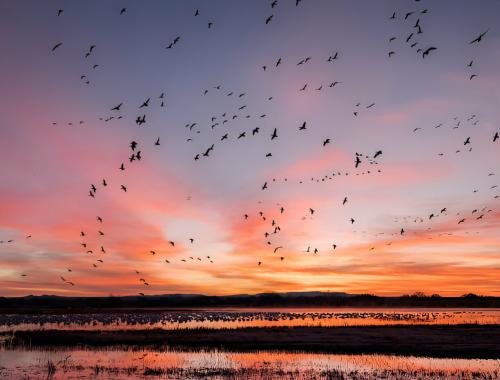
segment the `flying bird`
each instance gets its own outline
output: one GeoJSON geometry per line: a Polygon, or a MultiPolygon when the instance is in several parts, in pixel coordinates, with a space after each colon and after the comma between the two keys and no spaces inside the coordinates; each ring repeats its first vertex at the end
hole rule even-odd
{"type": "Polygon", "coordinates": [[[278,137],[277,132],[277,128],[275,128],[271,136],[271,140],[272,140],[278,137]]]}
{"type": "Polygon", "coordinates": [[[357,168],[361,162],[360,158],[358,157],[360,156],[356,156],[355,163],[355,168],[357,168]]]}
{"type": "Polygon", "coordinates": [[[406,19],[414,13],[415,12],[410,12],[406,13],[406,14],[404,18],[404,20],[408,20],[406,19]]]}
{"type": "Polygon", "coordinates": [[[424,58],[428,55],[429,55],[431,51],[436,50],[438,50],[436,49],[438,48],[430,46],[432,47],[427,48],[424,52],[423,50],[422,57],[424,58]]]}
{"type": "Polygon", "coordinates": [[[56,50],[58,48],[64,43],[61,42],[57,43],[57,44],[53,46],[52,51],[52,52],[56,50]]]}
{"type": "Polygon", "coordinates": [[[469,44],[477,43],[481,42],[482,38],[488,33],[489,29],[487,30],[479,35],[479,36],[472,40],[469,44]]]}

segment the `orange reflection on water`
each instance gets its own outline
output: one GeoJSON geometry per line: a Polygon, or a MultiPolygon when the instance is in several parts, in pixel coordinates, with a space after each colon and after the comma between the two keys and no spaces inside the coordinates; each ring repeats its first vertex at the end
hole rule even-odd
{"type": "Polygon", "coordinates": [[[51,367],[52,379],[85,378],[98,375],[103,379],[127,378],[132,379],[143,379],[152,376],[160,376],[172,379],[203,378],[209,374],[218,379],[228,378],[235,379],[279,379],[285,377],[291,379],[323,379],[344,377],[362,379],[392,378],[417,379],[496,379],[500,374],[500,360],[472,359],[443,359],[381,355],[341,355],[260,351],[251,353],[239,353],[214,350],[187,351],[165,350],[161,351],[147,350],[101,349],[95,350],[10,350],[0,349],[0,376],[7,378],[19,378],[45,375],[51,367]]]}
{"type": "Polygon", "coordinates": [[[250,309],[210,310],[206,309],[191,311],[156,311],[128,313],[51,315],[0,315],[0,332],[20,330],[54,329],[65,330],[77,329],[84,330],[120,330],[163,329],[167,330],[201,328],[219,329],[227,328],[297,326],[309,327],[316,326],[330,327],[341,326],[413,325],[460,324],[500,324],[500,309],[340,309],[305,309],[292,311],[284,309],[250,309]]]}

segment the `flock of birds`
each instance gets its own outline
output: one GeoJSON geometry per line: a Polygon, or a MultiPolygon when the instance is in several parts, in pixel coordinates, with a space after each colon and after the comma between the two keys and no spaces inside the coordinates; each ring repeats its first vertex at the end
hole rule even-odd
{"type": "Polygon", "coordinates": [[[278,325],[283,326],[291,326],[319,324],[326,326],[400,324],[410,323],[415,324],[442,324],[479,323],[491,323],[495,316],[491,313],[480,311],[458,311],[448,312],[444,311],[428,312],[423,311],[413,312],[386,312],[382,311],[364,312],[332,312],[310,311],[305,312],[279,311],[185,311],[181,311],[137,313],[124,312],[67,314],[0,314],[0,332],[36,329],[54,329],[63,330],[67,329],[102,330],[132,330],[136,328],[159,328],[163,329],[196,328],[228,328],[278,325]]]}
{"type": "MultiPolygon", "coordinates": [[[[231,141],[245,140],[258,137],[262,134],[269,143],[269,150],[265,155],[266,159],[273,157],[272,145],[275,140],[282,138],[278,127],[265,130],[258,125],[232,134],[230,126],[240,119],[262,120],[268,116],[265,112],[248,112],[249,105],[244,102],[248,92],[225,89],[221,83],[209,88],[201,89],[202,96],[213,95],[226,98],[231,97],[238,103],[234,108],[221,110],[213,114],[207,122],[191,121],[185,124],[186,141],[191,142],[197,139],[197,135],[208,130],[213,140],[200,151],[193,152],[194,161],[209,159],[220,149],[231,141]]],[[[394,11],[388,18],[391,22],[402,21],[405,29],[402,35],[391,36],[388,41],[389,47],[388,57],[392,58],[397,52],[396,45],[399,40],[404,40],[403,46],[414,50],[424,59],[431,59],[438,49],[436,46],[423,46],[419,40],[424,30],[425,16],[429,14],[429,9],[417,9],[406,12],[394,11]]],[[[300,184],[311,182],[321,183],[350,176],[375,175],[384,171],[380,166],[380,160],[383,156],[383,150],[375,149],[370,153],[355,152],[352,157],[352,165],[351,169],[333,170],[320,177],[301,178],[296,181],[300,184]]],[[[286,249],[281,245],[273,244],[273,238],[282,231],[281,221],[286,215],[285,205],[277,204],[276,213],[269,215],[260,210],[256,215],[243,214],[244,221],[254,218],[261,221],[266,229],[263,235],[263,241],[281,262],[287,257],[279,253],[286,249]]],[[[105,217],[96,216],[96,225],[89,231],[80,231],[78,235],[80,239],[79,245],[85,253],[95,258],[91,263],[93,269],[105,264],[104,258],[107,251],[103,242],[93,246],[85,239],[91,235],[103,239],[105,235],[105,217]]],[[[146,144],[134,140],[129,142],[127,154],[124,151],[123,160],[113,169],[123,172],[145,158],[151,148],[158,150],[161,146],[161,138],[157,138],[146,144]]],[[[447,205],[437,210],[432,210],[426,215],[397,217],[393,222],[404,225],[394,230],[391,236],[402,236],[409,233],[408,224],[429,222],[452,214],[447,205]]],[[[162,91],[160,94],[152,95],[136,106],[137,112],[134,123],[139,127],[147,126],[150,111],[154,107],[162,108],[166,106],[166,94],[162,91]]],[[[133,191],[124,178],[122,183],[112,183],[106,178],[102,178],[90,184],[87,193],[89,198],[94,199],[109,186],[115,186],[125,193],[133,191]]],[[[261,66],[262,71],[268,73],[288,64],[299,67],[310,64],[315,58],[307,56],[295,61],[282,56],[261,66]]],[[[452,213],[459,224],[482,220],[492,209],[479,206],[469,213],[459,212],[452,213]]],[[[306,82],[296,90],[300,92],[332,90],[343,85],[343,81],[336,80],[313,84],[306,82]]],[[[123,119],[123,107],[133,108],[122,101],[110,106],[108,115],[98,118],[104,122],[123,119]]],[[[376,102],[364,102],[353,104],[352,115],[356,117],[375,108],[376,102]]],[[[470,115],[465,121],[455,116],[450,125],[452,129],[456,129],[467,123],[474,126],[479,123],[477,115],[470,115]]],[[[341,53],[337,51],[328,53],[318,59],[328,65],[333,64],[341,58],[341,53]]],[[[305,136],[312,127],[308,120],[300,120],[296,126],[296,134],[305,136]]],[[[214,262],[210,256],[198,256],[193,255],[179,259],[183,263],[193,262],[214,262]]],[[[264,192],[278,182],[289,182],[287,177],[269,179],[259,186],[264,192]]],[[[275,20],[278,1],[274,0],[270,5],[272,13],[265,18],[265,26],[275,20]]],[[[467,137],[455,153],[471,151],[473,143],[471,137],[467,137]]],[[[62,283],[72,286],[77,285],[70,278],[73,269],[67,267],[67,273],[59,276],[62,283]]],[[[326,149],[336,140],[331,136],[325,136],[317,142],[319,147],[326,149]]],[[[181,41],[181,35],[177,35],[166,43],[165,49],[170,50],[175,49],[181,41]]],[[[469,45],[480,44],[487,36],[489,29],[487,29],[469,41],[469,45]]],[[[138,278],[138,284],[145,287],[150,286],[150,282],[142,275],[140,270],[135,269],[134,273],[138,278]]],[[[84,61],[90,62],[97,45],[93,44],[83,53],[84,61]]],[[[169,246],[173,249],[180,244],[193,245],[196,240],[191,237],[184,242],[169,241],[169,246]]],[[[307,244],[302,252],[319,255],[321,249],[307,244]]],[[[64,48],[64,42],[56,42],[50,51],[53,55],[64,48]]],[[[312,208],[305,210],[302,219],[312,218],[318,211],[312,208]]],[[[80,75],[80,80],[88,86],[91,82],[91,74],[85,73],[80,75]]],[[[153,248],[144,253],[156,258],[161,252],[153,248]]],[[[347,195],[338,201],[341,206],[346,206],[350,201],[347,195]]],[[[88,63],[90,73],[100,67],[98,63],[88,63]]],[[[123,17],[128,12],[127,8],[122,8],[116,12],[123,17]]],[[[491,139],[494,144],[499,139],[499,132],[495,132],[491,139]]],[[[58,9],[55,17],[64,17],[64,9],[58,9]]],[[[331,252],[337,250],[337,242],[330,242],[331,252]]],[[[84,120],[68,122],[68,125],[85,124],[84,120]]],[[[445,123],[440,123],[428,129],[445,128],[445,123]]],[[[425,133],[425,128],[414,128],[413,133],[425,133]]],[[[356,217],[352,216],[346,222],[352,225],[356,223],[356,217]]],[[[200,9],[195,9],[192,17],[201,17],[200,9]]],[[[208,29],[212,29],[215,25],[212,20],[207,20],[208,29]]],[[[13,238],[5,241],[0,240],[0,244],[14,243],[13,238]]],[[[474,66],[474,60],[470,60],[467,66],[468,70],[474,66]]],[[[173,259],[163,258],[164,263],[170,264],[173,259]]],[[[470,73],[470,80],[477,77],[478,73],[470,73]]],[[[265,263],[259,259],[255,265],[260,266],[265,263]]],[[[270,96],[263,101],[270,102],[274,99],[270,96]]],[[[299,6],[302,0],[296,0],[295,6],[299,6]]],[[[446,153],[441,152],[437,155],[441,157],[446,153]]],[[[392,240],[384,243],[391,246],[392,240]]]]}

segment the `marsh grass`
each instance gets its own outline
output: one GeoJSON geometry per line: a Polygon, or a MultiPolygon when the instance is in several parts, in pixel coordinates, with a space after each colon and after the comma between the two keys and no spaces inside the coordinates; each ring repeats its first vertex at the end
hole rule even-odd
{"type": "Polygon", "coordinates": [[[378,379],[429,380],[433,379],[442,380],[491,380],[500,378],[500,360],[454,359],[440,359],[383,355],[343,355],[315,354],[300,352],[262,351],[244,353],[213,350],[182,351],[176,350],[133,350],[109,348],[94,350],[22,350],[0,350],[0,378],[13,379],[38,379],[37,374],[44,373],[48,379],[59,380],[71,378],[118,379],[153,379],[157,378],[177,380],[186,379],[276,380],[280,379],[297,380],[373,380],[378,379]]]}
{"type": "Polygon", "coordinates": [[[47,376],[48,378],[52,378],[56,372],[57,370],[56,366],[51,360],[47,360],[46,367],[47,376]]]}

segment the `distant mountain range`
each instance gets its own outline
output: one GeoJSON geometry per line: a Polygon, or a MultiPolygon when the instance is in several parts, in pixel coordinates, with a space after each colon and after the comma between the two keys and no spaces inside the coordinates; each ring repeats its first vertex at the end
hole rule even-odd
{"type": "Polygon", "coordinates": [[[438,295],[426,296],[420,293],[395,297],[384,297],[366,294],[352,294],[340,292],[305,291],[307,292],[295,292],[247,294],[242,294],[222,296],[211,296],[200,294],[180,294],[142,295],[95,297],[68,297],[51,295],[16,297],[0,297],[0,313],[17,312],[43,312],[51,310],[59,310],[71,312],[97,312],[108,309],[187,308],[208,308],[231,307],[239,308],[276,307],[296,308],[301,307],[414,307],[469,308],[473,307],[488,308],[500,308],[500,297],[480,296],[470,294],[458,297],[442,297],[438,295]]]}
{"type": "Polygon", "coordinates": [[[147,299],[183,299],[206,298],[234,299],[241,298],[281,297],[290,299],[306,297],[307,298],[324,297],[354,297],[358,295],[354,294],[350,294],[343,292],[334,292],[312,291],[307,292],[275,292],[251,294],[241,294],[218,296],[210,296],[202,294],[169,294],[147,295],[113,296],[111,295],[107,297],[78,297],[68,296],[46,295],[42,295],[38,296],[30,295],[22,297],[0,297],[0,301],[3,298],[10,299],[24,300],[34,299],[45,300],[52,299],[103,299],[116,298],[125,300],[130,299],[144,298],[147,299]]]}

